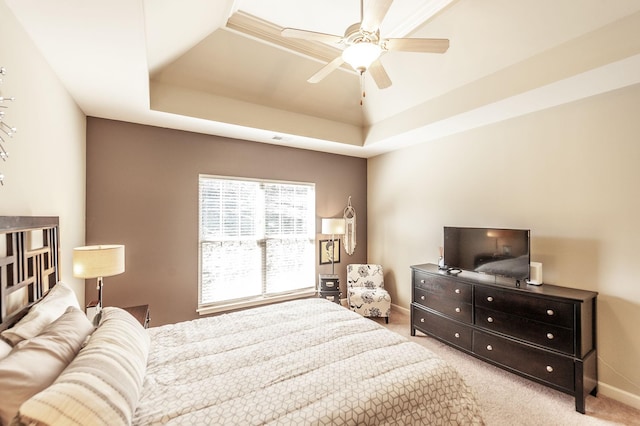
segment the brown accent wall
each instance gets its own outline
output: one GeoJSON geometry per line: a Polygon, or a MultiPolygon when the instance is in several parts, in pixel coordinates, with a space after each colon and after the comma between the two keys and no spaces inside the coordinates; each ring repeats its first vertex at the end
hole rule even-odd
{"type": "MultiPolygon", "coordinates": [[[[121,275],[105,278],[104,298],[105,306],[130,306],[140,304],[150,304],[153,326],[197,318],[198,258],[198,177],[200,173],[240,177],[309,182],[316,183],[317,232],[320,232],[320,217],[342,217],[349,195],[357,212],[357,247],[352,257],[346,254],[342,244],[341,263],[336,265],[344,295],[347,263],[366,263],[367,255],[367,160],[363,159],[148,126],[87,117],[86,200],[86,244],[123,243],[126,247],[126,271],[121,275]]],[[[95,282],[87,280],[85,301],[96,299],[95,282]]],[[[331,265],[317,265],[317,273],[331,273],[331,265]]]]}

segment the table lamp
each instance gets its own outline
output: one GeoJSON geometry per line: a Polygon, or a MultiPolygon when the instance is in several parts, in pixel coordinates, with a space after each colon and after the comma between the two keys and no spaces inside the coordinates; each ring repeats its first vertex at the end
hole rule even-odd
{"type": "Polygon", "coordinates": [[[78,247],[73,249],[73,277],[88,279],[97,278],[98,302],[97,311],[102,310],[102,297],[103,277],[113,276],[125,272],[125,245],[95,245],[91,246],[78,247]]]}

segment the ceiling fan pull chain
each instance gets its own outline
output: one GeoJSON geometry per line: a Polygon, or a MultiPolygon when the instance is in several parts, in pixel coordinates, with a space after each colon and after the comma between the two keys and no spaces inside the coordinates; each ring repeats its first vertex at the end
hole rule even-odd
{"type": "Polygon", "coordinates": [[[360,72],[359,75],[360,81],[361,97],[360,101],[360,105],[363,106],[363,102],[365,97],[366,97],[365,87],[365,83],[364,72],[360,72]]]}

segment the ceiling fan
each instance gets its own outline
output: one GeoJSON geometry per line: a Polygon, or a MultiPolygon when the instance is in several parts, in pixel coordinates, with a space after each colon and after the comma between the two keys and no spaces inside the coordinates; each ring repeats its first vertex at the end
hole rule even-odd
{"type": "Polygon", "coordinates": [[[383,89],[391,86],[392,82],[379,59],[380,55],[387,51],[421,52],[428,53],[445,53],[449,46],[449,39],[419,38],[381,38],[379,27],[394,0],[367,0],[367,10],[364,10],[364,0],[360,0],[360,11],[361,21],[348,27],[343,36],[322,33],[292,28],[285,28],[280,32],[283,37],[295,38],[321,42],[327,44],[344,48],[342,55],[327,64],[307,80],[311,83],[317,83],[346,62],[350,65],[362,76],[368,70],[379,89],[383,89]]]}

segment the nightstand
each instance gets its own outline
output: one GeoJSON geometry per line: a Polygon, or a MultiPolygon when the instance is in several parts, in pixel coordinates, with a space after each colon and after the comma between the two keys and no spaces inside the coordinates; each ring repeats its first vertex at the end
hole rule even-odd
{"type": "Polygon", "coordinates": [[[144,328],[148,328],[150,321],[150,315],[149,304],[141,305],[130,307],[122,308],[128,312],[142,324],[144,328]]]}
{"type": "Polygon", "coordinates": [[[332,274],[319,274],[319,280],[318,293],[319,297],[332,301],[338,304],[341,304],[341,295],[339,283],[339,279],[338,275],[332,274]]]}

